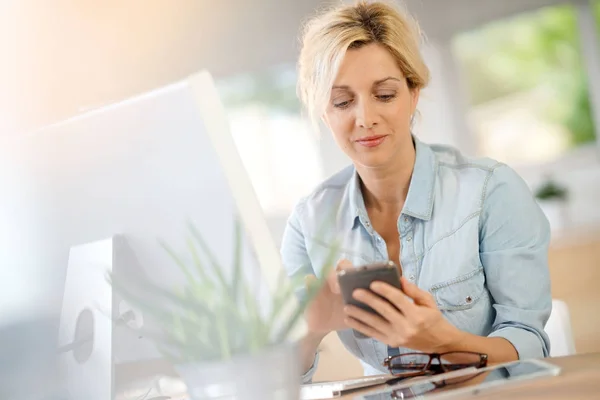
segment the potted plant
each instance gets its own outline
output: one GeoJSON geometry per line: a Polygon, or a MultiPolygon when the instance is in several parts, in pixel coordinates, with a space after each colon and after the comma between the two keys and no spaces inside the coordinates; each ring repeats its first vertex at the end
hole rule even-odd
{"type": "Polygon", "coordinates": [[[565,228],[567,216],[566,217],[567,208],[568,192],[565,186],[560,185],[552,177],[547,177],[543,183],[539,186],[535,192],[535,196],[542,209],[549,221],[552,228],[558,230],[565,228]]]}
{"type": "MultiPolygon", "coordinates": [[[[233,274],[230,279],[225,279],[224,270],[196,228],[190,224],[189,254],[193,265],[186,264],[183,258],[165,243],[161,244],[185,276],[185,286],[167,289],[148,281],[134,285],[119,282],[112,273],[108,278],[114,289],[147,316],[158,322],[159,331],[143,333],[154,341],[159,352],[171,361],[185,383],[191,399],[298,399],[300,390],[300,362],[294,342],[288,338],[303,316],[304,309],[325,279],[327,270],[314,286],[310,287],[304,301],[297,300],[295,291],[302,282],[287,279],[283,270],[279,282],[266,307],[260,301],[245,277],[241,260],[242,238],[240,224],[236,222],[235,229],[233,274]],[[294,305],[292,310],[288,306],[291,299],[294,305]]],[[[335,250],[332,246],[328,265],[333,265],[335,250]]]]}

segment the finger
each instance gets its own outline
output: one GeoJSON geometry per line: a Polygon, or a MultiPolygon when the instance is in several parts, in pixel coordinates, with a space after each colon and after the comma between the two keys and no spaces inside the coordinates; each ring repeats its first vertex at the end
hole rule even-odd
{"type": "Polygon", "coordinates": [[[349,269],[353,267],[353,265],[350,260],[344,259],[340,259],[342,260],[339,260],[337,265],[336,268],[338,270],[349,269]]]}
{"type": "Polygon", "coordinates": [[[408,296],[413,299],[416,304],[434,308],[437,308],[437,305],[432,295],[428,292],[421,289],[416,285],[412,283],[404,277],[401,277],[401,281],[402,291],[408,296]]]}
{"type": "Polygon", "coordinates": [[[337,273],[342,270],[354,268],[352,264],[348,259],[342,259],[337,262],[336,268],[329,276],[327,280],[330,287],[330,289],[333,293],[338,294],[341,292],[337,276],[337,273]]]}
{"type": "Polygon", "coordinates": [[[383,343],[389,342],[387,336],[383,333],[374,328],[367,325],[351,317],[347,317],[343,320],[347,326],[367,336],[377,340],[383,343]]]}
{"type": "Polygon", "coordinates": [[[405,320],[400,311],[393,306],[389,301],[367,290],[358,289],[353,292],[353,298],[371,307],[386,320],[393,324],[402,324],[405,320]]]}
{"type": "Polygon", "coordinates": [[[352,318],[381,332],[389,332],[391,329],[390,323],[379,315],[373,313],[362,309],[355,306],[349,305],[344,307],[344,311],[346,315],[352,318]]]}
{"type": "Polygon", "coordinates": [[[373,292],[386,299],[396,307],[400,311],[405,314],[410,314],[414,311],[415,307],[412,300],[401,290],[387,283],[379,281],[371,283],[370,288],[373,292]]]}

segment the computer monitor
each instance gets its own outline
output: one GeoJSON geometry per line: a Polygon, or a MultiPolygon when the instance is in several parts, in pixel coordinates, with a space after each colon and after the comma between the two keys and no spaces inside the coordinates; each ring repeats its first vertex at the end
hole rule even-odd
{"type": "MultiPolygon", "coordinates": [[[[115,251],[115,244],[101,247],[117,237],[125,243],[123,255],[128,268],[135,264],[128,277],[145,276],[166,285],[181,283],[181,273],[167,253],[158,244],[159,238],[181,253],[186,252],[187,222],[192,221],[223,265],[232,265],[234,219],[238,215],[245,227],[243,261],[245,274],[272,291],[282,270],[279,254],[250,181],[239,157],[228,128],[227,119],[209,72],[201,72],[184,80],[133,98],[86,113],[12,141],[11,164],[27,184],[20,192],[22,197],[17,215],[28,216],[28,233],[15,254],[6,258],[14,266],[29,264],[55,278],[58,291],[65,293],[62,309],[61,333],[59,346],[68,346],[75,321],[73,315],[81,315],[77,297],[99,296],[100,275],[96,272],[86,278],[86,270],[73,265],[88,257],[84,246],[92,245],[98,252],[115,251]],[[93,287],[83,288],[86,283],[93,287]]],[[[119,339],[115,337],[111,350],[102,354],[103,360],[110,356],[113,362],[130,362],[158,356],[146,345],[116,345],[119,339]]],[[[119,260],[113,260],[112,269],[119,268],[119,260]]]]}

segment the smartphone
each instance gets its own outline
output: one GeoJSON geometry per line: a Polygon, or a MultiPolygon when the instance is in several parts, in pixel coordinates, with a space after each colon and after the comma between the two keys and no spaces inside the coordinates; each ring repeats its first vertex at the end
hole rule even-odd
{"type": "Polygon", "coordinates": [[[355,290],[360,288],[370,290],[370,286],[372,282],[377,281],[385,282],[401,290],[400,276],[401,277],[400,268],[392,261],[385,261],[383,262],[373,263],[346,270],[342,270],[337,273],[337,277],[344,303],[356,306],[364,310],[377,314],[377,312],[367,305],[353,298],[352,294],[355,290]]]}

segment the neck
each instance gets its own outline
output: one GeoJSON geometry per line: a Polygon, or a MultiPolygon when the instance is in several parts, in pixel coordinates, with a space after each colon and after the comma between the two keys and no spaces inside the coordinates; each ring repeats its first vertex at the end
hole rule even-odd
{"type": "Polygon", "coordinates": [[[414,146],[405,146],[400,154],[399,154],[389,163],[384,166],[373,168],[361,166],[356,167],[358,173],[361,179],[361,188],[365,205],[368,209],[372,209],[381,212],[390,212],[399,215],[405,202],[408,192],[416,157],[416,152],[414,146]]]}

